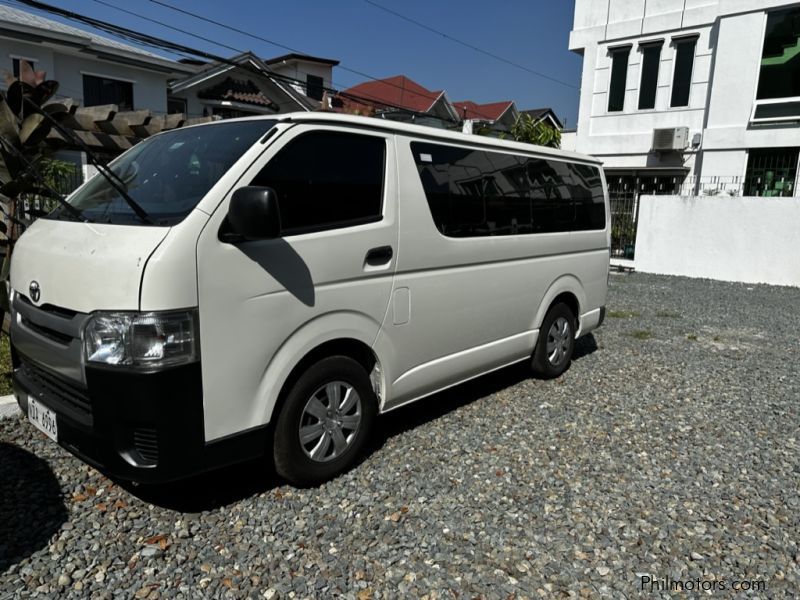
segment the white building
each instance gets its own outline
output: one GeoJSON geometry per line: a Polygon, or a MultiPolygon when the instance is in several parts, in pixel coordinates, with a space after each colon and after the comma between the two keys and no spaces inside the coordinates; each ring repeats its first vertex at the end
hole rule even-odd
{"type": "Polygon", "coordinates": [[[584,57],[578,127],[574,139],[566,138],[564,145],[603,159],[613,192],[632,188],[641,193],[706,192],[712,191],[759,196],[797,196],[798,161],[800,156],[800,4],[795,0],[576,0],[574,24],[569,48],[584,57]]]}

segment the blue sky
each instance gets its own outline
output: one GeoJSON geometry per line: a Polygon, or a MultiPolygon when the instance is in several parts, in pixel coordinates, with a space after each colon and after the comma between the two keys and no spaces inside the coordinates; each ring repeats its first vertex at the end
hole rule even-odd
{"type": "MultiPolygon", "coordinates": [[[[339,0],[335,2],[304,0],[285,2],[242,0],[163,0],[166,2],[314,55],[339,59],[342,65],[379,78],[404,74],[431,89],[445,89],[452,100],[470,99],[480,103],[514,99],[520,109],[550,106],[573,127],[577,118],[581,59],[567,49],[574,7],[572,0],[501,0],[494,2],[427,0],[373,0],[386,7],[499,56],[570,84],[560,85],[484,55],[400,19],[361,0],[339,0]]],[[[266,58],[283,54],[287,51],[172,11],[147,0],[101,0],[106,2],[240,49],[249,49],[266,58]]],[[[233,52],[144,21],[93,0],[44,0],[50,4],[226,56],[233,52]]],[[[342,90],[364,79],[338,68],[334,70],[334,85],[342,90]]]]}

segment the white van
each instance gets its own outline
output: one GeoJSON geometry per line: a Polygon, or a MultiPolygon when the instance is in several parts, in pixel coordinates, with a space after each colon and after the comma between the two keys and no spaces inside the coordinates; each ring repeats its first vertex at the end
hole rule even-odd
{"type": "Polygon", "coordinates": [[[376,416],[512,363],[529,360],[539,376],[557,377],[569,366],[576,338],[597,328],[604,318],[609,258],[609,207],[601,165],[593,158],[528,145],[369,118],[318,113],[229,120],[165,132],[140,143],[112,163],[113,178],[96,175],[67,199],[77,211],[58,209],[29,228],[16,245],[11,270],[12,318],[11,333],[15,394],[29,419],[60,445],[98,469],[124,479],[157,483],[258,456],[272,455],[278,473],[297,485],[314,484],[335,476],[353,463],[375,423],[376,416]]]}

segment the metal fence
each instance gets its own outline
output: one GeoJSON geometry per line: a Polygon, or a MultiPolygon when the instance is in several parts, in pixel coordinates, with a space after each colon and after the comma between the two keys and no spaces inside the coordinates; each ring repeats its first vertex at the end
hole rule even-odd
{"type": "Polygon", "coordinates": [[[674,174],[668,175],[650,175],[622,174],[608,173],[607,177],[611,214],[611,253],[613,258],[635,259],[636,234],[639,214],[639,200],[642,195],[726,196],[741,196],[745,186],[744,178],[733,176],[709,176],[699,177],[674,174]]]}

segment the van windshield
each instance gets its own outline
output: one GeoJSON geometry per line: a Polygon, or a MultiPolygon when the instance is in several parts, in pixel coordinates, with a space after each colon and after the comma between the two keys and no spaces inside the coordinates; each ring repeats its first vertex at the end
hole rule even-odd
{"type": "MultiPolygon", "coordinates": [[[[212,187],[253,144],[276,124],[273,120],[254,119],[249,121],[240,121],[174,130],[141,142],[108,166],[120,180],[116,182],[147,214],[152,224],[162,226],[175,225],[186,217],[212,187]]],[[[146,225],[103,174],[98,174],[67,200],[80,211],[93,222],[133,225],[146,225]]],[[[52,219],[74,219],[68,211],[60,206],[47,216],[52,219]]]]}

